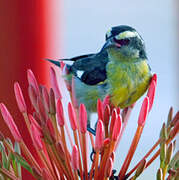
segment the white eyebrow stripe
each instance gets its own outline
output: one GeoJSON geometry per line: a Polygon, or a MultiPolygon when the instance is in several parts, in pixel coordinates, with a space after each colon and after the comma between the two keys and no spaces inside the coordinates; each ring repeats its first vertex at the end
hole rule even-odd
{"type": "Polygon", "coordinates": [[[123,32],[116,36],[117,39],[120,39],[133,37],[137,37],[141,39],[141,38],[137,32],[133,31],[126,31],[124,32],[123,32]]]}
{"type": "Polygon", "coordinates": [[[84,72],[85,71],[79,70],[76,71],[77,77],[81,79],[82,76],[84,72]]]}

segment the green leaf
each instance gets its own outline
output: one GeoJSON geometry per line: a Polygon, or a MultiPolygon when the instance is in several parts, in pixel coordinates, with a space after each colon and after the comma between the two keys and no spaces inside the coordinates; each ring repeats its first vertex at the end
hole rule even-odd
{"type": "Polygon", "coordinates": [[[5,169],[8,169],[7,154],[6,156],[5,148],[2,142],[0,142],[0,148],[2,159],[2,164],[5,169]]]}
{"type": "Polygon", "coordinates": [[[13,152],[10,152],[7,158],[7,162],[8,168],[9,169],[11,161],[15,160],[14,159],[14,157],[12,153],[13,152]]]}
{"type": "MultiPolygon", "coordinates": [[[[15,142],[14,149],[15,152],[20,155],[21,153],[20,147],[18,142],[15,142]]],[[[19,177],[22,177],[21,169],[21,165],[18,161],[17,164],[17,172],[19,177]]]]}
{"type": "Polygon", "coordinates": [[[14,148],[15,149],[13,150],[19,154],[21,154],[21,152],[20,147],[18,142],[15,142],[14,148]]]}
{"type": "Polygon", "coordinates": [[[26,161],[23,157],[16,153],[14,153],[16,161],[23,167],[31,173],[32,173],[32,168],[31,167],[26,161]]]}
{"type": "Polygon", "coordinates": [[[177,154],[175,154],[170,162],[168,169],[168,170],[172,168],[173,169],[175,169],[179,168],[179,151],[177,152],[175,153],[177,154]]]}

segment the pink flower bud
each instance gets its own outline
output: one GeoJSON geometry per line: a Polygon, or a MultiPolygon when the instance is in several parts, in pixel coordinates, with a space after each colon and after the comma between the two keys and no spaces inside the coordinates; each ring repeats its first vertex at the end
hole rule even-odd
{"type": "Polygon", "coordinates": [[[50,75],[51,83],[53,90],[54,90],[56,99],[60,99],[59,98],[61,99],[62,98],[60,90],[58,84],[56,75],[55,71],[51,66],[50,71],[50,75]]]}
{"type": "Polygon", "coordinates": [[[50,111],[50,108],[49,95],[46,87],[43,86],[42,89],[42,95],[45,108],[49,114],[50,111]]]}
{"type": "Polygon", "coordinates": [[[54,179],[50,173],[44,168],[42,170],[42,179],[51,180],[53,180],[54,179]]]}
{"type": "Polygon", "coordinates": [[[110,117],[110,109],[109,105],[106,105],[104,111],[103,120],[104,118],[104,124],[108,126],[110,117]]]}
{"type": "Polygon", "coordinates": [[[110,105],[110,96],[108,94],[103,100],[103,109],[107,106],[105,105],[110,105]]]}
{"type": "Polygon", "coordinates": [[[10,130],[15,140],[15,141],[19,142],[23,139],[22,138],[15,123],[14,122],[14,121],[11,115],[4,104],[2,103],[0,103],[0,108],[3,118],[10,130]]]}
{"type": "Polygon", "coordinates": [[[117,109],[117,114],[119,115],[121,111],[119,106],[117,109]]]}
{"type": "Polygon", "coordinates": [[[106,138],[105,140],[104,138],[103,145],[104,147],[109,145],[110,143],[110,138],[106,138]]]}
{"type": "Polygon", "coordinates": [[[64,149],[61,143],[62,142],[58,142],[56,145],[56,146],[58,153],[58,154],[62,160],[65,160],[65,156],[64,149]]]}
{"type": "Polygon", "coordinates": [[[17,82],[15,83],[14,84],[14,90],[17,103],[20,111],[23,113],[27,112],[27,109],[25,101],[23,96],[22,91],[20,87],[18,82],[17,82]]]}
{"type": "Polygon", "coordinates": [[[152,81],[156,82],[154,83],[157,84],[157,75],[155,74],[153,74],[151,81],[152,81]]]}
{"type": "Polygon", "coordinates": [[[50,112],[51,114],[55,114],[56,112],[55,98],[54,92],[52,88],[50,89],[49,98],[50,102],[49,100],[50,106],[50,112]]]}
{"type": "Polygon", "coordinates": [[[95,144],[95,148],[96,150],[100,150],[102,148],[104,139],[104,129],[103,122],[100,120],[98,120],[96,132],[95,144]]]}
{"type": "Polygon", "coordinates": [[[113,130],[114,124],[117,118],[117,113],[116,109],[113,109],[111,118],[110,129],[110,134],[112,134],[113,130]]]}
{"type": "Polygon", "coordinates": [[[37,99],[37,95],[32,85],[29,85],[28,90],[29,97],[32,105],[37,112],[38,112],[37,99]]]}
{"type": "Polygon", "coordinates": [[[153,81],[155,80],[151,81],[148,91],[147,96],[149,99],[149,113],[151,109],[153,104],[155,95],[156,85],[155,81],[153,81]]]}
{"type": "Polygon", "coordinates": [[[99,99],[98,98],[97,105],[98,119],[103,121],[103,104],[101,100],[99,99]]]}
{"type": "Polygon", "coordinates": [[[41,120],[45,122],[46,122],[46,121],[48,118],[47,112],[44,106],[44,102],[43,104],[42,100],[40,96],[38,97],[37,98],[38,112],[39,112],[41,120]]]}
{"type": "Polygon", "coordinates": [[[138,125],[143,126],[144,126],[148,113],[149,107],[149,98],[147,97],[145,97],[144,101],[143,101],[139,116],[138,121],[138,125]]]}
{"type": "Polygon", "coordinates": [[[31,114],[28,115],[28,117],[31,125],[32,123],[36,128],[38,132],[40,137],[43,137],[42,128],[40,126],[31,114]]]}
{"type": "Polygon", "coordinates": [[[87,114],[86,109],[84,104],[80,104],[79,117],[79,125],[81,133],[86,133],[87,129],[87,114]]]}
{"type": "Polygon", "coordinates": [[[105,177],[110,177],[112,173],[113,163],[112,158],[108,158],[107,163],[106,161],[105,172],[105,177]]]}
{"type": "Polygon", "coordinates": [[[68,110],[69,118],[71,126],[71,128],[75,131],[77,128],[77,123],[76,114],[72,104],[70,102],[68,105],[68,110]]]}
{"type": "Polygon", "coordinates": [[[42,141],[40,137],[40,134],[34,123],[32,123],[30,127],[31,129],[32,135],[32,139],[34,146],[38,149],[36,150],[40,150],[39,151],[43,149],[42,141]]]}
{"type": "Polygon", "coordinates": [[[40,92],[38,84],[36,79],[33,73],[29,68],[27,71],[27,76],[29,85],[32,85],[37,95],[40,95],[40,92]]]}
{"type": "Polygon", "coordinates": [[[115,121],[114,128],[113,129],[112,140],[116,141],[119,136],[120,132],[121,132],[122,124],[122,119],[121,115],[118,115],[117,119],[115,121]]]}
{"type": "Polygon", "coordinates": [[[79,164],[79,153],[78,149],[76,145],[74,145],[73,148],[72,152],[72,156],[71,159],[72,157],[71,161],[73,170],[78,170],[79,164]]]}
{"type": "Polygon", "coordinates": [[[51,120],[49,118],[46,123],[48,124],[46,124],[48,129],[48,130],[50,134],[50,136],[55,143],[55,131],[51,120]]]}
{"type": "Polygon", "coordinates": [[[63,108],[60,97],[57,101],[57,105],[56,110],[57,114],[57,118],[59,126],[64,126],[64,115],[63,108]]]}

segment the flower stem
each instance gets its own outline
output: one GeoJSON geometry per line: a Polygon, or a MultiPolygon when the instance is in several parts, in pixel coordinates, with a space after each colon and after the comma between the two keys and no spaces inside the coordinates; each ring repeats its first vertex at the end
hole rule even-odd
{"type": "Polygon", "coordinates": [[[77,131],[75,131],[77,130],[73,131],[74,138],[76,146],[77,146],[79,151],[78,150],[79,154],[79,164],[80,174],[81,180],[83,180],[83,174],[82,167],[81,158],[80,149],[77,136],[77,131]]]}
{"type": "Polygon", "coordinates": [[[21,141],[20,144],[21,147],[24,152],[25,156],[26,154],[27,159],[29,159],[33,166],[37,168],[40,173],[41,171],[41,169],[39,165],[32,155],[27,147],[23,141],[21,141]]]}
{"type": "Polygon", "coordinates": [[[18,178],[13,174],[11,173],[13,172],[11,172],[6,169],[2,167],[0,169],[0,173],[1,173],[6,177],[10,178],[12,180],[20,180],[20,178],[18,178]]]}
{"type": "Polygon", "coordinates": [[[159,144],[160,143],[160,139],[158,139],[158,140],[153,146],[146,154],[137,164],[133,169],[129,171],[129,174],[128,172],[126,176],[129,177],[137,168],[140,164],[142,160],[147,158],[156,148],[159,144]]]}
{"type": "Polygon", "coordinates": [[[140,138],[143,130],[143,126],[138,125],[135,135],[132,142],[129,150],[125,160],[123,164],[119,174],[118,177],[123,180],[125,176],[125,174],[128,168],[134,154],[138,144],[140,138]]]}
{"type": "Polygon", "coordinates": [[[70,160],[68,151],[66,143],[65,138],[64,126],[60,126],[61,134],[62,142],[64,147],[64,151],[66,154],[66,156],[65,157],[68,168],[69,171],[71,176],[74,178],[74,175],[70,164],[70,160]]]}
{"type": "Polygon", "coordinates": [[[99,154],[99,150],[97,150],[96,153],[95,164],[95,168],[94,179],[97,179],[98,172],[98,168],[99,154]]]}
{"type": "Polygon", "coordinates": [[[126,127],[129,119],[130,117],[131,111],[132,113],[132,109],[133,108],[129,107],[125,116],[123,119],[123,123],[121,132],[119,136],[116,144],[115,149],[115,151],[118,146],[120,142],[126,127]]]}
{"type": "Polygon", "coordinates": [[[83,164],[85,176],[85,179],[88,179],[88,174],[87,159],[87,152],[86,137],[86,133],[81,133],[82,142],[81,146],[82,144],[82,152],[83,164]]]}

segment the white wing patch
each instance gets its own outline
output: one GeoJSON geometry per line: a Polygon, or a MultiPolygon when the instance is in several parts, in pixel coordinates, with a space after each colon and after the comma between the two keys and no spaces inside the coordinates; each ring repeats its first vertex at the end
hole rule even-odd
{"type": "Polygon", "coordinates": [[[77,77],[81,79],[82,76],[84,72],[85,71],[79,70],[77,72],[76,70],[77,76],[77,77]]]}

